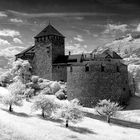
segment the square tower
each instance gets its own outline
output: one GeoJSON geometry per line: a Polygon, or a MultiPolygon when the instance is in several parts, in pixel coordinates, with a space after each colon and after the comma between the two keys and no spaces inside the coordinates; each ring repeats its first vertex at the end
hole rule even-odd
{"type": "Polygon", "coordinates": [[[61,33],[59,33],[50,23],[46,28],[41,31],[38,35],[34,37],[35,39],[35,55],[33,61],[33,68],[34,74],[39,76],[43,78],[45,78],[51,80],[58,80],[53,78],[53,65],[57,60],[60,56],[64,56],[65,54],[65,46],[64,42],[65,38],[61,33]]]}

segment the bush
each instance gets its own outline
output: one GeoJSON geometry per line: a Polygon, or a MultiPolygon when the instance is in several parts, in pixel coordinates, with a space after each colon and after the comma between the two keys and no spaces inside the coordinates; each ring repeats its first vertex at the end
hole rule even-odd
{"type": "Polygon", "coordinates": [[[1,86],[5,87],[11,83],[12,81],[12,75],[10,71],[3,73],[0,77],[1,86]]]}
{"type": "Polygon", "coordinates": [[[50,117],[51,117],[52,112],[53,112],[57,109],[57,105],[55,101],[56,99],[57,98],[53,95],[43,95],[42,94],[38,95],[35,99],[34,104],[33,102],[32,109],[33,111],[40,110],[42,111],[42,117],[45,117],[46,115],[50,117]]]}
{"type": "Polygon", "coordinates": [[[36,84],[37,82],[38,84],[39,77],[37,76],[32,76],[31,81],[36,84]]]}
{"type": "Polygon", "coordinates": [[[100,100],[96,107],[97,108],[95,108],[98,113],[98,114],[107,116],[107,120],[108,124],[110,121],[110,117],[115,115],[117,111],[121,110],[123,108],[121,107],[120,107],[118,103],[112,102],[109,100],[103,99],[105,100],[100,100]]]}
{"type": "Polygon", "coordinates": [[[54,94],[61,89],[60,84],[59,83],[55,81],[56,82],[52,82],[50,85],[50,89],[51,88],[53,94],[54,94]]]}
{"type": "Polygon", "coordinates": [[[44,88],[41,92],[41,94],[47,95],[51,95],[52,93],[51,89],[48,87],[44,88]]]}
{"type": "Polygon", "coordinates": [[[24,94],[26,98],[27,99],[31,98],[34,94],[35,90],[31,88],[29,88],[25,90],[24,94]]]}
{"type": "Polygon", "coordinates": [[[39,78],[38,82],[41,83],[43,83],[43,79],[41,78],[39,78]]]}
{"type": "Polygon", "coordinates": [[[62,89],[61,89],[55,93],[55,95],[58,99],[63,100],[67,99],[67,95],[66,95],[64,90],[62,89]]]}
{"type": "Polygon", "coordinates": [[[77,122],[82,120],[84,116],[84,114],[82,110],[82,106],[80,106],[79,101],[76,99],[72,100],[70,102],[66,100],[62,107],[61,108],[57,110],[56,114],[56,118],[61,118],[65,121],[65,125],[67,128],[69,124],[69,120],[70,121],[74,123],[78,123],[77,122]]]}

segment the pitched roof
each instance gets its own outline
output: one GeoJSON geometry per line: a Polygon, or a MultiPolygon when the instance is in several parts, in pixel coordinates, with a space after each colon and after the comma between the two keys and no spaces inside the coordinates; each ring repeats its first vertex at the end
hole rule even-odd
{"type": "Polygon", "coordinates": [[[122,59],[117,53],[109,49],[107,49],[101,52],[102,53],[97,53],[95,56],[98,58],[109,58],[109,57],[113,59],[122,59]]]}
{"type": "Polygon", "coordinates": [[[16,55],[16,56],[19,55],[29,52],[34,52],[34,47],[36,46],[32,46],[30,47],[29,47],[26,49],[17,54],[16,55]]]}
{"type": "Polygon", "coordinates": [[[39,34],[35,36],[35,38],[44,36],[53,35],[64,37],[61,33],[54,28],[50,23],[47,27],[42,30],[39,34]]]}

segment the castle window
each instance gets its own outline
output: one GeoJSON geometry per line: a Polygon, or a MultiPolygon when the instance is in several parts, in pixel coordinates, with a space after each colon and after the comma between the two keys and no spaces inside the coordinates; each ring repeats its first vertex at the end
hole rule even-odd
{"type": "Polygon", "coordinates": [[[73,70],[72,66],[70,66],[70,72],[74,71],[73,70]]]}
{"type": "Polygon", "coordinates": [[[86,65],[85,68],[85,72],[88,72],[89,70],[89,66],[86,65]]]}
{"type": "Polygon", "coordinates": [[[101,72],[104,72],[104,66],[101,65],[101,72]]]}
{"type": "Polygon", "coordinates": [[[123,88],[123,91],[125,91],[125,88],[123,88]]]}
{"type": "Polygon", "coordinates": [[[117,68],[117,72],[120,72],[119,69],[118,65],[117,68]]]}

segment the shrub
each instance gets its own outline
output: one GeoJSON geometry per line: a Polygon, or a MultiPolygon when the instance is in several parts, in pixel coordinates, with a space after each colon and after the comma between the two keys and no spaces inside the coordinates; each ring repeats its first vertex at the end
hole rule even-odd
{"type": "Polygon", "coordinates": [[[107,116],[107,120],[108,124],[110,121],[110,117],[115,115],[117,111],[121,110],[123,108],[121,107],[120,107],[118,103],[112,102],[109,100],[103,99],[105,100],[100,100],[96,107],[97,108],[95,108],[98,113],[98,114],[107,116]]]}
{"type": "Polygon", "coordinates": [[[61,88],[59,83],[55,81],[56,82],[52,82],[50,85],[50,89],[51,88],[53,94],[54,94],[58,91],[61,89],[59,88],[61,88]]]}
{"type": "Polygon", "coordinates": [[[0,77],[0,81],[2,86],[5,87],[12,82],[12,75],[10,71],[3,73],[0,77]]]}
{"type": "Polygon", "coordinates": [[[65,126],[68,127],[69,125],[69,121],[70,121],[74,123],[78,123],[76,122],[81,121],[84,116],[84,114],[82,110],[82,106],[80,106],[79,101],[77,99],[73,99],[75,100],[67,101],[67,99],[61,108],[57,110],[56,114],[56,118],[62,118],[65,122],[65,126]]]}
{"type": "Polygon", "coordinates": [[[39,78],[38,82],[41,83],[43,82],[43,79],[41,78],[39,78]]]}
{"type": "Polygon", "coordinates": [[[42,117],[45,117],[46,115],[50,117],[51,117],[52,112],[56,110],[57,106],[57,104],[55,102],[56,97],[53,95],[43,95],[41,94],[36,97],[34,102],[32,108],[33,111],[40,110],[42,111],[42,117]]]}
{"type": "Polygon", "coordinates": [[[55,95],[58,99],[63,100],[67,99],[67,95],[66,95],[64,90],[62,89],[61,89],[55,93],[55,95]]]}
{"type": "Polygon", "coordinates": [[[48,87],[44,88],[41,92],[41,94],[47,95],[51,95],[52,93],[51,89],[48,87]]]}
{"type": "Polygon", "coordinates": [[[27,99],[31,98],[34,94],[35,90],[31,88],[29,88],[25,90],[24,94],[26,98],[27,99]]]}
{"type": "Polygon", "coordinates": [[[37,76],[32,76],[31,81],[34,83],[38,83],[39,77],[37,76]]]}
{"type": "Polygon", "coordinates": [[[39,82],[39,86],[42,91],[43,89],[49,87],[50,83],[51,82],[46,82],[42,81],[44,82],[40,83],[39,82]]]}

